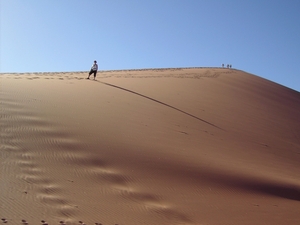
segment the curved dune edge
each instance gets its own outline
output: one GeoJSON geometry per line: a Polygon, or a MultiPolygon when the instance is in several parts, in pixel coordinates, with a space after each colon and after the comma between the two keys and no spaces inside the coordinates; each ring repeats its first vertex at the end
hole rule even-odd
{"type": "Polygon", "coordinates": [[[135,70],[99,71],[96,81],[85,79],[87,72],[1,74],[1,175],[0,214],[3,223],[16,224],[93,224],[97,223],[108,224],[299,224],[300,188],[300,93],[254,75],[234,69],[212,68],[169,68],[135,70]]]}

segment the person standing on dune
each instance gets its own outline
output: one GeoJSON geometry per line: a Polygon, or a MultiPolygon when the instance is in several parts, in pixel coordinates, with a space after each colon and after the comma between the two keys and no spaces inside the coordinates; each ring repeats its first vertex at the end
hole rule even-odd
{"type": "Polygon", "coordinates": [[[96,75],[98,70],[98,65],[96,60],[95,60],[93,65],[92,65],[91,69],[89,73],[89,76],[86,78],[89,79],[90,75],[93,74],[94,74],[94,81],[96,79],[96,75]]]}

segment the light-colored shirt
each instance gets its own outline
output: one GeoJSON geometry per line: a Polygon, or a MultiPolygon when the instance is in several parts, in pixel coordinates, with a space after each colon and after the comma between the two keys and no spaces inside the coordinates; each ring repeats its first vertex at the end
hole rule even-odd
{"type": "Polygon", "coordinates": [[[98,66],[97,63],[94,63],[91,68],[93,71],[97,71],[98,70],[98,66]]]}

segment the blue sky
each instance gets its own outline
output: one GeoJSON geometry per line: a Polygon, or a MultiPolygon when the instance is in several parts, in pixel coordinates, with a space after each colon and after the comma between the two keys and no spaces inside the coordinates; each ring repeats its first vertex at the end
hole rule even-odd
{"type": "Polygon", "coordinates": [[[230,64],[235,68],[252,73],[296,90],[300,92],[300,12],[300,1],[295,0],[166,0],[10,0],[0,0],[1,15],[0,46],[0,72],[47,72],[88,71],[95,58],[98,62],[100,70],[184,67],[212,67],[230,64]]]}

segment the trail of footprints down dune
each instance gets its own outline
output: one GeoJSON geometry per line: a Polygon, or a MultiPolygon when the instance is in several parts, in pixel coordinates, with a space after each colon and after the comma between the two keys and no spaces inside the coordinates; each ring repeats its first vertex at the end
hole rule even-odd
{"type": "MultiPolygon", "coordinates": [[[[28,110],[24,103],[17,103],[9,99],[1,99],[2,108],[1,117],[6,119],[1,120],[2,135],[1,152],[1,157],[4,162],[1,169],[4,179],[8,179],[13,176],[15,181],[19,183],[20,190],[14,190],[22,193],[22,196],[28,204],[41,204],[51,215],[54,211],[59,216],[67,217],[76,215],[76,209],[72,203],[68,200],[64,199],[62,188],[58,186],[56,181],[49,179],[46,174],[47,168],[44,164],[51,163],[51,151],[46,151],[60,143],[51,143],[54,137],[50,135],[49,124],[33,112],[28,110]],[[41,153],[40,148],[46,150],[41,153]],[[39,164],[36,162],[43,162],[39,164]],[[30,194],[37,193],[37,195],[30,194]]],[[[20,205],[16,207],[17,201],[13,201],[8,197],[4,197],[10,195],[10,187],[5,190],[1,200],[3,204],[10,208],[15,208],[24,207],[24,205],[20,205]],[[13,203],[15,207],[10,207],[13,203]]],[[[9,222],[7,218],[2,218],[3,223],[9,222]]]]}
{"type": "MultiPolygon", "coordinates": [[[[181,221],[187,225],[192,221],[185,215],[175,210],[166,202],[164,202],[163,197],[150,193],[142,193],[131,188],[131,184],[138,181],[133,178],[108,166],[104,166],[100,159],[95,159],[90,156],[84,151],[85,143],[80,143],[66,131],[58,126],[50,123],[37,113],[26,108],[26,102],[16,102],[8,97],[2,96],[1,124],[2,130],[1,157],[4,162],[2,168],[2,173],[7,175],[3,179],[9,179],[9,176],[15,176],[16,181],[21,183],[22,190],[18,190],[29,204],[41,204],[45,209],[45,214],[54,215],[61,219],[59,224],[85,224],[81,221],[76,222],[67,218],[76,218],[78,214],[78,205],[70,199],[65,199],[64,194],[65,190],[59,186],[57,181],[48,178],[47,173],[51,172],[47,166],[47,164],[55,162],[61,166],[66,163],[74,165],[72,172],[79,176],[83,177],[90,176],[90,179],[100,183],[105,183],[110,188],[115,189],[120,196],[129,201],[133,201],[140,205],[140,210],[146,213],[150,213],[155,216],[172,221],[181,221]],[[76,167],[78,162],[85,166],[76,167]],[[37,196],[32,195],[33,189],[37,196]]],[[[8,207],[13,204],[19,204],[15,201],[10,201],[9,198],[2,197],[1,201],[8,207]]],[[[24,218],[19,218],[20,224],[31,224],[24,218]]],[[[9,218],[2,216],[2,223],[10,223],[9,218]]],[[[67,182],[70,171],[62,171],[67,176],[64,178],[67,182]]],[[[14,206],[10,208],[18,209],[25,205],[14,206]]],[[[41,224],[46,225],[47,221],[41,219],[41,224]]],[[[5,193],[9,195],[9,191],[7,189],[5,193]]],[[[14,218],[14,223],[18,218],[14,218]]]]}

